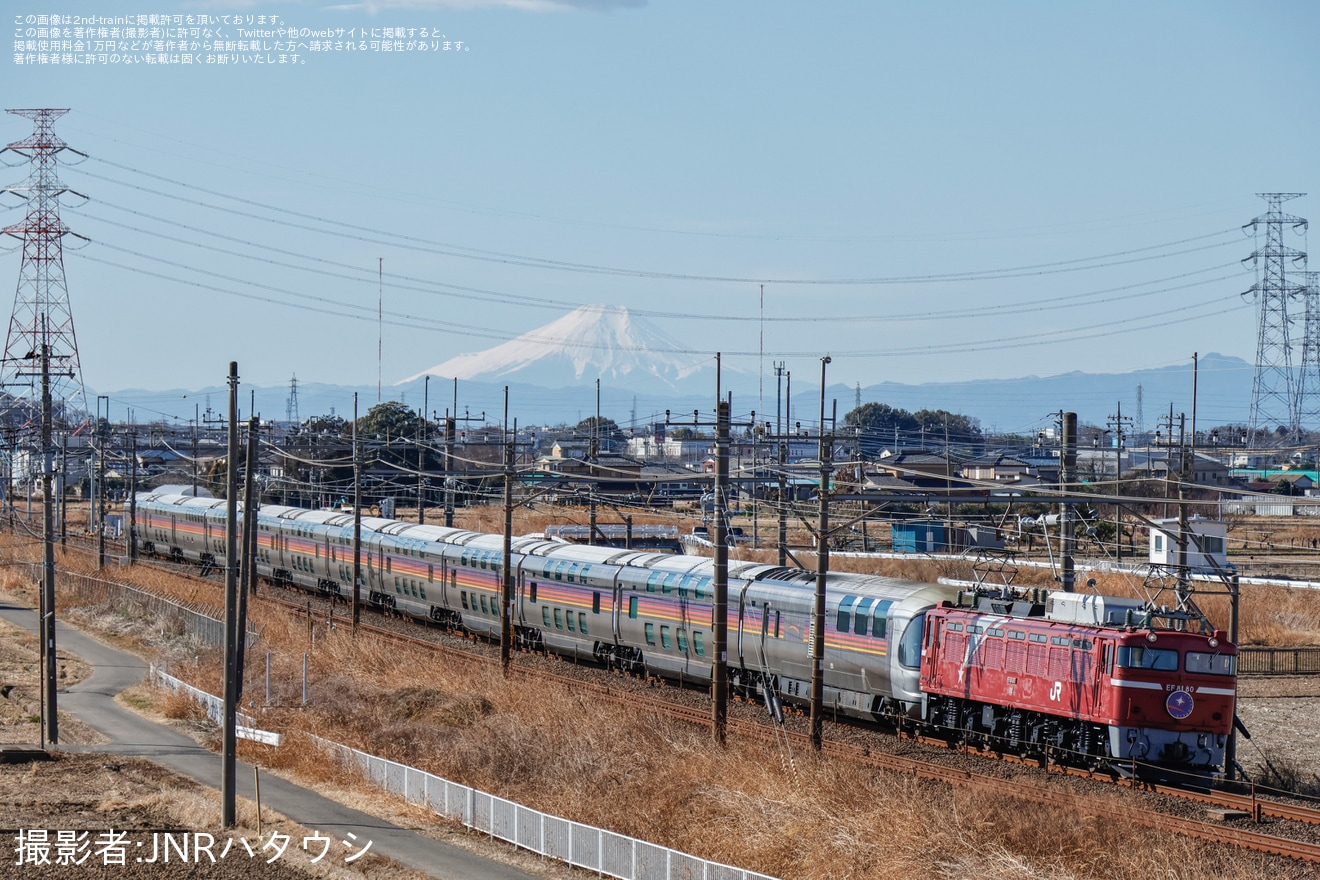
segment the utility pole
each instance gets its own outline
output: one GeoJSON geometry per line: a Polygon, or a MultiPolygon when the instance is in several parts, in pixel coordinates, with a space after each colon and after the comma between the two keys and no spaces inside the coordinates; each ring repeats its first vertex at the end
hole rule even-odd
{"type": "Polygon", "coordinates": [[[514,445],[516,441],[516,424],[512,437],[509,431],[508,411],[509,401],[509,388],[505,385],[503,430],[504,436],[504,528],[502,554],[500,656],[503,673],[508,676],[511,663],[512,637],[513,572],[511,543],[512,531],[514,460],[514,445]]]}
{"type": "MultiPolygon", "coordinates": [[[[1073,492],[1076,468],[1077,424],[1077,414],[1072,412],[1061,413],[1061,434],[1060,473],[1061,492],[1067,494],[1073,492]]],[[[1075,588],[1074,547],[1075,538],[1074,509],[1073,504],[1060,504],[1061,533],[1060,537],[1061,573],[1061,589],[1065,592],[1073,592],[1075,588]]]]}
{"type": "MultiPolygon", "coordinates": [[[[776,427],[778,444],[777,453],[779,500],[778,509],[777,556],[778,566],[786,567],[788,554],[787,547],[788,491],[787,470],[788,450],[783,425],[783,420],[777,405],[777,423],[776,427]]],[[[781,362],[776,369],[777,376],[782,373],[786,383],[785,412],[788,408],[787,403],[791,398],[791,373],[783,369],[785,365],[781,362]]]]}
{"type": "Polygon", "coordinates": [[[60,544],[62,549],[67,546],[67,498],[68,494],[67,477],[69,473],[68,460],[68,435],[66,431],[61,437],[61,463],[59,479],[59,520],[60,544]]]}
{"type": "Polygon", "coordinates": [[[42,420],[41,431],[43,455],[43,543],[44,555],[42,603],[43,642],[46,662],[45,705],[47,710],[46,729],[49,742],[54,746],[58,743],[56,618],[55,613],[55,577],[52,488],[53,478],[52,443],[52,402],[50,386],[51,375],[49,346],[43,343],[41,350],[41,408],[42,420]]]}
{"type": "Polygon", "coordinates": [[[820,418],[818,436],[818,453],[820,465],[819,504],[817,571],[811,628],[812,634],[811,656],[812,666],[810,705],[811,744],[819,752],[823,746],[822,730],[823,724],[823,682],[825,642],[824,631],[826,600],[826,582],[829,569],[829,505],[828,500],[832,467],[833,431],[828,436],[825,431],[825,408],[826,368],[833,360],[828,355],[821,358],[820,418]]]}
{"type": "Polygon", "coordinates": [[[424,482],[426,460],[426,453],[429,437],[427,418],[427,408],[429,401],[429,373],[424,380],[424,402],[419,423],[418,458],[418,484],[417,488],[418,510],[418,524],[425,524],[425,505],[424,482]]]}
{"type": "Polygon", "coordinates": [[[455,504],[453,478],[454,445],[456,429],[456,421],[455,417],[447,415],[445,419],[444,439],[444,520],[446,527],[453,527],[454,511],[455,504]]]}
{"type": "MultiPolygon", "coordinates": [[[[713,583],[712,634],[714,658],[712,666],[712,727],[715,744],[722,746],[726,742],[728,703],[728,554],[729,535],[728,524],[729,469],[731,422],[731,396],[721,400],[721,353],[716,353],[716,409],[714,426],[716,433],[716,464],[713,495],[713,583]]],[[[695,410],[691,424],[694,428],[702,425],[695,410]]],[[[755,427],[755,415],[753,411],[751,421],[743,427],[755,427]]],[[[670,412],[666,411],[666,425],[671,425],[670,412]]]]}
{"type": "Polygon", "coordinates": [[[227,466],[226,576],[225,583],[225,656],[224,679],[224,716],[222,734],[222,828],[232,828],[236,821],[236,721],[238,694],[237,675],[238,586],[237,579],[238,454],[237,397],[239,375],[237,362],[231,362],[228,382],[230,387],[227,466]]]}
{"type": "Polygon", "coordinates": [[[109,397],[100,394],[97,398],[97,416],[95,430],[97,441],[97,489],[94,502],[97,508],[93,519],[95,523],[98,537],[98,570],[103,570],[105,565],[105,449],[108,436],[109,397]],[[106,402],[106,414],[103,422],[100,403],[103,398],[106,402]]]}
{"type": "Polygon", "coordinates": [[[728,501],[731,401],[720,400],[720,359],[717,353],[716,456],[716,465],[714,495],[714,552],[713,575],[714,587],[713,610],[713,639],[716,662],[713,672],[713,694],[712,717],[714,740],[719,747],[725,744],[727,731],[728,671],[728,501]]]}
{"type": "MultiPolygon", "coordinates": [[[[591,479],[589,486],[589,544],[595,544],[598,536],[597,513],[597,487],[598,473],[597,462],[599,454],[600,432],[600,381],[598,377],[595,382],[596,392],[596,413],[591,436],[589,440],[588,462],[591,479]]],[[[608,543],[601,535],[602,543],[608,543]]]]}
{"type": "MultiPolygon", "coordinates": [[[[445,421],[445,527],[453,527],[455,505],[454,448],[457,437],[457,423],[461,418],[457,414],[457,379],[454,379],[453,416],[447,415],[445,421]]],[[[465,423],[473,421],[485,421],[484,410],[479,417],[472,417],[466,413],[461,419],[465,423]]]]}
{"type": "Polygon", "coordinates": [[[361,477],[362,466],[358,437],[358,397],[355,392],[354,401],[352,440],[352,448],[354,483],[354,500],[353,541],[354,551],[352,605],[352,625],[355,633],[360,623],[360,610],[362,573],[361,560],[361,477]]]}
{"type": "MultiPolygon", "coordinates": [[[[258,454],[259,420],[255,415],[250,415],[248,426],[243,505],[242,558],[240,600],[240,619],[246,619],[247,594],[256,592],[256,572],[254,564],[255,547],[256,503],[254,499],[258,454]]],[[[241,644],[244,634],[241,630],[239,636],[241,644]]],[[[242,653],[240,649],[240,667],[242,653]]]]}
{"type": "Polygon", "coordinates": [[[200,414],[199,403],[195,403],[195,417],[193,421],[191,461],[192,461],[192,491],[193,497],[197,497],[198,487],[198,434],[200,418],[200,414]]]}
{"type": "Polygon", "coordinates": [[[1122,495],[1121,479],[1122,457],[1124,447],[1125,425],[1131,422],[1131,418],[1122,416],[1121,401],[1117,402],[1116,414],[1110,416],[1108,424],[1113,425],[1116,472],[1114,490],[1115,502],[1116,552],[1116,561],[1121,562],[1123,555],[1123,542],[1121,502],[1116,499],[1122,495]]]}
{"type": "Polygon", "coordinates": [[[1186,493],[1187,479],[1186,413],[1180,415],[1179,459],[1178,482],[1178,500],[1177,593],[1180,609],[1185,609],[1190,593],[1190,582],[1187,569],[1187,497],[1186,493]]]}
{"type": "Polygon", "coordinates": [[[138,465],[136,437],[135,428],[131,436],[130,454],[131,460],[129,495],[129,518],[128,543],[128,554],[131,565],[136,563],[138,558],[138,549],[136,527],[137,522],[136,515],[137,474],[138,465]]]}

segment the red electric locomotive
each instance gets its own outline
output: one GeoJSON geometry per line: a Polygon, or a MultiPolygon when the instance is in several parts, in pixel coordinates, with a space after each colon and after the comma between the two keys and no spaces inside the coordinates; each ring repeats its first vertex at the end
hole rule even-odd
{"type": "Polygon", "coordinates": [[[1108,766],[1118,772],[1158,776],[1168,771],[1206,773],[1223,767],[1224,747],[1234,719],[1236,649],[1219,633],[1191,632],[1198,619],[1184,613],[1148,609],[1140,602],[1096,595],[1042,591],[1024,598],[975,594],[928,611],[921,669],[924,721],[952,740],[964,740],[1000,751],[1091,767],[1108,766]]]}

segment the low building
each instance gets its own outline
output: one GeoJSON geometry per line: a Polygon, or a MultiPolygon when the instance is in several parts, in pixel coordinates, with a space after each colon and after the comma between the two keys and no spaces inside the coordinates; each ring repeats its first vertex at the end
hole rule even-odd
{"type": "MultiPolygon", "coordinates": [[[[1186,563],[1189,569],[1220,570],[1227,564],[1227,525],[1222,522],[1194,517],[1187,520],[1186,563]]],[[[1179,562],[1179,521],[1175,518],[1155,520],[1150,530],[1150,564],[1164,566],[1177,566],[1179,562]]]]}

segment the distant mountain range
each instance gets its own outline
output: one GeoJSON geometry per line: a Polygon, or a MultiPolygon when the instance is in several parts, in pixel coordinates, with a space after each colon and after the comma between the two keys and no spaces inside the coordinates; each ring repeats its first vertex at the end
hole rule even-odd
{"type": "MultiPolygon", "coordinates": [[[[709,422],[715,402],[713,353],[684,351],[683,344],[619,306],[584,306],[549,324],[485,351],[457,356],[385,389],[385,396],[420,410],[425,394],[428,411],[441,415],[455,408],[453,380],[457,380],[457,413],[496,423],[502,416],[505,385],[509,387],[510,417],[523,425],[575,424],[596,411],[596,378],[600,377],[600,413],[623,425],[664,421],[666,409],[675,423],[691,422],[694,409],[709,422]]],[[[1074,410],[1083,423],[1106,424],[1121,400],[1125,418],[1135,415],[1136,388],[1142,386],[1145,426],[1150,431],[1172,403],[1175,413],[1191,411],[1192,371],[1190,363],[1130,372],[1091,373],[1076,371],[1059,375],[912,384],[889,382],[860,388],[862,402],[876,401],[907,410],[943,409],[976,417],[986,431],[1031,432],[1050,423],[1052,412],[1074,410]]],[[[1200,359],[1198,395],[1202,427],[1247,420],[1253,366],[1238,358],[1209,353],[1200,359]]],[[[134,407],[136,421],[192,421],[197,403],[221,413],[228,407],[225,387],[219,385],[197,390],[148,391],[128,389],[110,393],[116,403],[134,407]]],[[[338,386],[299,381],[298,416],[303,419],[332,412],[350,418],[356,391],[361,414],[376,403],[376,385],[338,386]]],[[[732,393],[736,418],[746,421],[748,411],[758,409],[757,421],[775,420],[775,379],[766,377],[764,403],[757,406],[757,376],[724,367],[721,389],[732,393]]],[[[289,387],[243,387],[241,401],[244,415],[255,390],[255,408],[265,419],[285,420],[289,387]]],[[[818,386],[808,381],[796,385],[786,423],[815,424],[819,411],[818,386]]],[[[826,389],[827,400],[837,400],[840,417],[855,406],[858,388],[834,384],[826,389]]]]}

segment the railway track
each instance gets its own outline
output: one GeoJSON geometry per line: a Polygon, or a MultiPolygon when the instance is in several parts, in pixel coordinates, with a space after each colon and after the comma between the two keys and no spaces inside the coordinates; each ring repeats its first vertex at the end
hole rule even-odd
{"type": "MultiPolygon", "coordinates": [[[[1152,829],[1320,864],[1320,844],[1252,830],[1131,805],[1115,808],[1087,805],[1090,812],[1113,821],[1136,820],[1152,829]]],[[[1004,779],[907,757],[877,754],[863,746],[826,740],[824,750],[853,764],[952,785],[979,785],[1003,789],[1004,779]]],[[[1320,810],[1227,793],[1198,793],[1172,787],[1118,781],[1135,789],[1248,813],[1258,823],[1268,819],[1320,826],[1320,810]]],[[[683,721],[707,727],[713,723],[709,712],[574,678],[513,665],[510,674],[547,681],[683,721]]],[[[360,624],[359,630],[390,641],[467,663],[489,663],[489,659],[372,624],[360,624]]],[[[742,719],[729,719],[729,731],[777,746],[781,738],[804,751],[811,748],[809,736],[742,719]]],[[[1015,778],[1013,794],[1032,801],[1067,807],[1076,806],[1076,794],[1043,784],[1026,782],[1015,778]]],[[[305,615],[305,605],[285,599],[269,598],[291,612],[305,615]]],[[[1110,778],[1059,767],[1052,772],[1111,782],[1110,778]]]]}
{"type": "MultiPolygon", "coordinates": [[[[1263,833],[1249,828],[1190,818],[1133,804],[1114,809],[1097,804],[1087,810],[1111,820],[1135,820],[1153,829],[1320,864],[1320,844],[1263,833]]],[[[1245,813],[1258,824],[1267,820],[1320,826],[1320,809],[1225,791],[1197,792],[1175,787],[1117,780],[1119,784],[1172,798],[1245,813]]],[[[824,750],[849,762],[951,785],[975,785],[1003,789],[1003,778],[908,757],[877,753],[864,746],[827,739],[824,750]]],[[[548,681],[682,721],[708,727],[713,723],[709,711],[645,696],[619,688],[514,664],[510,674],[548,681]]],[[[460,663],[488,664],[491,660],[469,650],[452,647],[372,623],[361,623],[358,629],[374,637],[428,651],[460,663]]],[[[809,750],[810,738],[804,734],[752,720],[729,718],[729,729],[740,736],[809,750]]],[[[1042,803],[1075,806],[1077,794],[1019,778],[1014,780],[1012,793],[1042,803]]],[[[257,600],[283,608],[285,612],[333,621],[333,603],[329,603],[330,614],[318,614],[306,599],[295,601],[264,592],[257,600]]],[[[214,586],[215,582],[184,570],[184,565],[150,562],[181,576],[214,586]]],[[[1115,782],[1109,777],[1056,766],[1051,772],[1115,782]]],[[[95,553],[95,543],[72,538],[70,543],[95,553]]],[[[986,752],[984,757],[1015,758],[986,752]]]]}

